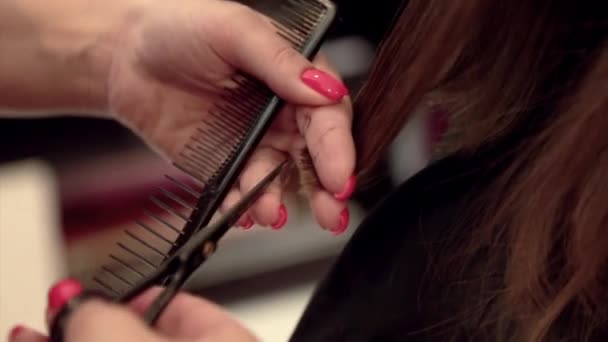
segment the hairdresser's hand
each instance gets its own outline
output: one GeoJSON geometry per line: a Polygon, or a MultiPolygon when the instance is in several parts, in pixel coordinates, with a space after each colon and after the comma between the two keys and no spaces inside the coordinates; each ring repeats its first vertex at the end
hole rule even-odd
{"type": "MultiPolygon", "coordinates": [[[[72,313],[65,329],[65,342],[98,342],[121,341],[154,342],[186,341],[241,342],[250,342],[257,341],[255,337],[228,314],[219,307],[203,299],[186,294],[179,294],[168,306],[161,316],[154,329],[148,328],[138,316],[150,305],[159,289],[153,289],[136,299],[128,309],[99,301],[93,301],[84,304],[72,313]]],[[[48,342],[47,336],[26,327],[21,326],[12,330],[8,342],[48,342]]]]}
{"type": "MultiPolygon", "coordinates": [[[[233,203],[285,157],[307,147],[312,155],[321,186],[311,193],[311,205],[321,227],[336,232],[344,231],[348,222],[348,212],[344,200],[350,196],[354,187],[355,152],[351,132],[351,108],[346,89],[324,58],[318,58],[314,65],[298,54],[278,35],[268,19],[248,8],[230,1],[218,0],[189,0],[183,1],[144,1],[144,6],[121,31],[112,57],[108,86],[110,111],[158,151],[174,160],[193,134],[223,87],[232,85],[231,78],[236,69],[243,70],[263,81],[290,105],[285,108],[249,164],[239,182],[239,186],[227,198],[224,209],[233,203]]],[[[285,224],[288,215],[282,203],[284,189],[274,184],[250,212],[241,219],[240,225],[250,226],[254,221],[261,225],[279,228],[285,224]]]]}

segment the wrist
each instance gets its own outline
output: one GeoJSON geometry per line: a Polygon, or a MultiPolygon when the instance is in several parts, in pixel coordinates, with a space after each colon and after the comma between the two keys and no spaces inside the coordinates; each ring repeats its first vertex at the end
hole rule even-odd
{"type": "Polygon", "coordinates": [[[41,50],[55,64],[50,68],[57,78],[63,82],[66,90],[65,98],[60,105],[65,110],[94,115],[108,116],[108,81],[114,57],[119,49],[124,49],[122,42],[129,27],[135,23],[143,11],[148,0],[105,0],[99,6],[87,1],[75,0],[61,0],[76,5],[71,9],[58,16],[54,16],[51,21],[41,23],[41,50]]]}

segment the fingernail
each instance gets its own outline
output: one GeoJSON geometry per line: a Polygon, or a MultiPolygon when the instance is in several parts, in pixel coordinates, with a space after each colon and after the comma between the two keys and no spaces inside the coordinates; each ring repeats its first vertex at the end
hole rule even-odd
{"type": "Polygon", "coordinates": [[[340,215],[339,220],[339,225],[337,229],[333,231],[334,235],[338,236],[345,232],[347,227],[348,227],[349,221],[349,210],[347,206],[346,208],[344,208],[340,215]]]}
{"type": "Polygon", "coordinates": [[[14,327],[13,327],[9,333],[9,341],[11,341],[14,339],[23,332],[24,328],[22,325],[18,325],[14,327]]]}
{"type": "Polygon", "coordinates": [[[328,74],[317,69],[311,68],[304,71],[301,76],[302,81],[307,85],[321,94],[334,101],[341,100],[344,96],[348,94],[348,90],[345,85],[328,74]]]}
{"type": "Polygon", "coordinates": [[[343,191],[334,195],[335,198],[341,201],[347,200],[352,194],[353,193],[356,186],[356,177],[353,175],[348,179],[346,183],[343,191]]]}
{"type": "Polygon", "coordinates": [[[247,220],[243,226],[243,229],[247,230],[252,228],[254,224],[254,222],[248,215],[247,220]]]}
{"type": "Polygon", "coordinates": [[[73,298],[79,295],[83,290],[82,286],[78,280],[68,278],[57,283],[49,290],[48,297],[48,310],[51,312],[56,312],[60,310],[63,306],[73,298]]]}
{"type": "Polygon", "coordinates": [[[284,205],[281,205],[279,209],[279,217],[276,222],[272,225],[272,229],[276,230],[280,229],[284,226],[287,221],[287,213],[286,209],[284,205]]]}

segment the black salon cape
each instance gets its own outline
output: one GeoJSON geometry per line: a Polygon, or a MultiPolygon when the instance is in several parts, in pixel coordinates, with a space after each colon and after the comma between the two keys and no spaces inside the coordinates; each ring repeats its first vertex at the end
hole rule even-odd
{"type": "MultiPolygon", "coordinates": [[[[505,156],[504,151],[493,149],[473,156],[454,156],[435,162],[403,184],[374,209],[358,228],[325,279],[321,282],[291,338],[292,342],[357,341],[446,341],[456,337],[451,333],[444,333],[426,328],[450,318],[453,313],[466,299],[455,296],[447,300],[441,294],[442,286],[436,286],[436,291],[423,294],[425,277],[428,272],[429,252],[434,241],[439,241],[448,234],[467,234],[467,232],[447,232],[448,222],[460,218],[470,207],[471,199],[493,180],[508,158],[498,162],[494,156],[505,156]]],[[[445,287],[449,285],[450,278],[447,274],[445,287]]]]}

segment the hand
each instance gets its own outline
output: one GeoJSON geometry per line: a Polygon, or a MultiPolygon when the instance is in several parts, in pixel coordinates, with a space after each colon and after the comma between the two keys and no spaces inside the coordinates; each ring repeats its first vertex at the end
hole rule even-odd
{"type": "MultiPolygon", "coordinates": [[[[253,335],[219,307],[201,298],[182,293],[176,296],[167,307],[159,319],[154,329],[149,328],[139,317],[155,298],[160,289],[154,288],[137,298],[126,308],[99,301],[91,301],[84,304],[71,314],[66,327],[64,342],[84,342],[130,341],[147,342],[194,341],[201,342],[205,341],[222,342],[252,342],[257,340],[253,335]]],[[[41,333],[25,327],[21,326],[12,330],[9,337],[9,342],[48,342],[48,338],[41,333]]]]}
{"type": "MultiPolygon", "coordinates": [[[[347,227],[348,217],[345,201],[354,189],[355,152],[351,132],[352,111],[347,91],[325,58],[320,57],[312,64],[294,50],[277,35],[268,18],[242,5],[230,1],[216,0],[194,0],[177,2],[149,1],[117,34],[115,49],[110,60],[108,87],[109,110],[122,122],[142,137],[147,143],[169,159],[175,159],[196,129],[223,87],[231,84],[230,78],[237,69],[245,71],[264,82],[289,104],[282,111],[243,173],[236,188],[230,192],[222,209],[227,209],[262,178],[286,156],[297,154],[305,147],[310,151],[321,186],[310,193],[311,206],[317,220],[324,229],[340,233],[347,227]]],[[[271,186],[239,224],[250,227],[254,223],[279,229],[287,221],[287,213],[282,203],[283,189],[278,183],[271,186]]]]}

